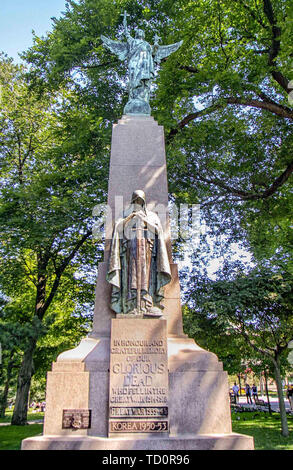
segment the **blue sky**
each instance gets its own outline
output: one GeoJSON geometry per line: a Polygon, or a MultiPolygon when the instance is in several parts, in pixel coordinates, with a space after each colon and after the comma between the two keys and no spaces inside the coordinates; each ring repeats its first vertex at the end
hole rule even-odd
{"type": "Polygon", "coordinates": [[[0,51],[5,52],[8,56],[12,57],[17,61],[19,61],[18,53],[23,51],[32,45],[32,30],[35,30],[36,34],[40,36],[45,35],[47,31],[51,30],[51,17],[55,16],[58,18],[63,10],[65,12],[65,0],[0,0],[0,51]]]}

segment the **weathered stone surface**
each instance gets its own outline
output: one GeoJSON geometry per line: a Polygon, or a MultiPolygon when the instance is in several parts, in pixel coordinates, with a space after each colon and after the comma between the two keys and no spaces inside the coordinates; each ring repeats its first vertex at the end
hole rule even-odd
{"type": "Polygon", "coordinates": [[[167,432],[169,428],[168,423],[168,366],[166,321],[161,319],[113,319],[112,323],[111,342],[110,377],[109,404],[110,409],[109,418],[109,435],[118,432],[167,432]]]}
{"type": "Polygon", "coordinates": [[[254,438],[244,435],[232,433],[230,434],[214,434],[183,436],[171,436],[167,438],[160,438],[156,435],[146,438],[136,437],[135,439],[127,437],[105,438],[82,436],[71,437],[49,436],[45,436],[29,438],[22,442],[22,450],[125,450],[129,451],[134,450],[169,450],[174,451],[179,450],[183,451],[188,450],[254,450],[254,438]]]}
{"type": "Polygon", "coordinates": [[[108,197],[108,205],[111,210],[106,225],[106,234],[105,265],[100,264],[97,282],[94,320],[92,336],[97,337],[101,334],[109,334],[111,321],[114,316],[109,307],[110,297],[110,287],[106,281],[105,276],[114,221],[121,215],[121,211],[126,208],[133,192],[138,189],[144,190],[146,196],[148,209],[157,212],[163,226],[168,254],[170,262],[173,266],[174,277],[170,286],[166,287],[166,293],[164,316],[167,320],[169,334],[183,335],[182,325],[179,282],[177,268],[172,261],[172,255],[169,216],[167,211],[168,203],[168,191],[164,136],[164,130],[152,117],[132,116],[124,116],[113,127],[111,150],[108,197]]]}
{"type": "MultiPolygon", "coordinates": [[[[84,371],[74,371],[74,365],[72,368],[66,372],[48,372],[47,379],[46,411],[44,425],[44,434],[55,434],[57,435],[72,434],[72,429],[62,429],[63,409],[89,409],[88,390],[89,392],[89,373],[84,371]]],[[[78,434],[83,435],[87,434],[87,430],[83,429],[80,429],[78,434]]]]}

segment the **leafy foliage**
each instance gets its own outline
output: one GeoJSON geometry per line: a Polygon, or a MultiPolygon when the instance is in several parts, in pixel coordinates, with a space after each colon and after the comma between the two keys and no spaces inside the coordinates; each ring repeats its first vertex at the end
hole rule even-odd
{"type": "MultiPolygon", "coordinates": [[[[64,339],[56,324],[69,326],[74,312],[78,318],[90,309],[94,285],[88,282],[102,251],[90,241],[92,207],[106,198],[111,126],[120,117],[127,98],[126,68],[102,46],[100,35],[121,39],[122,12],[125,8],[130,15],[130,28],[139,27],[145,30],[147,40],[151,42],[157,33],[165,45],[183,39],[183,46],[163,63],[156,79],[151,103],[154,117],[165,127],[170,197],[176,203],[201,204],[202,217],[208,225],[209,233],[193,259],[194,275],[185,285],[188,299],[185,315],[185,326],[204,346],[217,352],[231,371],[237,369],[240,351],[244,357],[249,353],[240,333],[245,333],[255,347],[269,353],[282,352],[292,331],[292,300],[289,286],[292,274],[292,194],[290,184],[293,169],[292,154],[292,107],[288,101],[292,72],[293,7],[289,0],[220,0],[139,0],[135,2],[128,0],[68,0],[62,17],[54,19],[53,30],[44,37],[34,37],[34,45],[23,56],[30,68],[17,67],[7,58],[1,58],[0,78],[3,91],[0,118],[1,190],[1,289],[10,300],[4,310],[15,329],[15,311],[25,328],[30,324],[28,336],[37,340],[35,359],[39,369],[46,351],[58,351],[64,339]],[[251,251],[253,263],[261,260],[265,268],[229,267],[227,260],[220,278],[213,282],[207,276],[207,266],[211,253],[210,239],[214,240],[213,257],[231,256],[236,243],[251,251]],[[64,300],[69,316],[59,316],[64,300]],[[76,276],[82,265],[83,275],[76,276]]],[[[77,330],[81,333],[83,323],[77,320],[77,330]]]]}

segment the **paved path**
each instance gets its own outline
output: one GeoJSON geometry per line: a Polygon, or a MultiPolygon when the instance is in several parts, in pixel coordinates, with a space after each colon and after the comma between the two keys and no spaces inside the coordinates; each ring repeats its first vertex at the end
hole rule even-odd
{"type": "MultiPolygon", "coordinates": [[[[28,421],[28,424],[36,424],[43,423],[43,419],[38,419],[40,420],[32,420],[28,421]]],[[[12,423],[8,422],[2,422],[1,424],[0,422],[0,426],[8,426],[12,423]]]]}
{"type": "MultiPolygon", "coordinates": [[[[270,401],[271,407],[273,411],[279,411],[279,403],[277,398],[275,396],[274,398],[270,397],[270,401]]],[[[242,404],[248,406],[246,407],[251,407],[255,404],[254,403],[252,398],[253,405],[247,404],[247,400],[245,396],[241,396],[239,399],[239,403],[240,405],[242,404]]],[[[290,405],[288,399],[285,398],[285,404],[286,410],[290,410],[290,405]]],[[[264,400],[266,404],[267,402],[267,398],[268,397],[259,395],[259,399],[264,400]]]]}
{"type": "MultiPolygon", "coordinates": [[[[279,406],[278,399],[276,398],[270,398],[270,402],[272,410],[275,411],[279,411],[279,406]]],[[[248,404],[245,396],[241,396],[239,399],[239,404],[249,408],[254,406],[254,402],[252,405],[248,404]]],[[[37,420],[32,420],[28,421],[28,424],[34,424],[43,423],[43,419],[39,419],[37,420]]],[[[289,400],[285,399],[285,404],[286,410],[290,410],[289,400]]],[[[259,399],[264,400],[267,404],[267,398],[268,397],[259,395],[259,399]]],[[[6,426],[10,425],[10,422],[3,422],[5,423],[0,423],[0,426],[6,426]]]]}

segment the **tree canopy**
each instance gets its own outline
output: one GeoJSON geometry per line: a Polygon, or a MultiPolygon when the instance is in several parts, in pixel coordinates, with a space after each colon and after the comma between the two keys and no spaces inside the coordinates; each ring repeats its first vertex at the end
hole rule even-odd
{"type": "Polygon", "coordinates": [[[54,89],[64,84],[75,89],[82,100],[88,104],[95,115],[111,122],[120,117],[126,99],[125,66],[102,47],[101,33],[116,39],[121,33],[121,13],[125,8],[130,15],[130,27],[138,26],[145,30],[147,39],[152,42],[156,33],[165,45],[183,38],[183,46],[162,65],[155,84],[152,102],[153,115],[165,127],[170,191],[176,201],[201,203],[204,216],[216,230],[232,236],[245,238],[258,257],[269,257],[277,251],[287,254],[292,248],[292,236],[289,230],[292,200],[289,183],[293,168],[292,153],[292,126],[293,112],[288,100],[292,68],[289,44],[293,34],[291,3],[285,0],[223,1],[201,0],[193,3],[188,0],[118,1],[98,0],[82,0],[78,2],[68,1],[62,18],[54,19],[53,31],[44,38],[35,38],[35,44],[24,56],[31,65],[31,79],[33,84],[54,89]]]}
{"type": "MultiPolygon", "coordinates": [[[[81,314],[90,310],[93,299],[94,282],[91,277],[101,256],[101,246],[93,243],[91,237],[93,206],[106,200],[112,124],[121,117],[127,98],[126,66],[102,46],[101,34],[114,39],[122,39],[122,13],[125,9],[131,17],[128,22],[133,32],[135,26],[144,29],[148,41],[153,44],[156,33],[164,45],[183,40],[181,48],[162,63],[154,83],[151,104],[153,116],[165,130],[170,199],[175,203],[200,204],[202,219],[208,224],[210,237],[216,240],[213,256],[233,250],[236,242],[251,253],[255,268],[244,266],[245,277],[234,270],[229,278],[220,273],[214,284],[208,277],[204,264],[211,254],[211,245],[203,243],[193,259],[194,273],[185,286],[188,300],[186,324],[195,334],[209,330],[231,334],[231,317],[254,342],[260,329],[268,341],[270,328],[284,345],[291,330],[292,302],[284,303],[283,285],[287,286],[292,274],[292,135],[293,108],[288,99],[291,89],[292,71],[293,5],[289,0],[139,0],[68,0],[63,15],[53,19],[52,30],[44,37],[34,36],[34,45],[22,54],[25,65],[17,66],[1,55],[0,78],[2,93],[0,116],[1,188],[1,267],[0,288],[7,302],[3,310],[13,324],[16,311],[35,339],[34,349],[28,351],[22,343],[23,358],[41,357],[42,352],[53,344],[56,352],[60,344],[56,328],[62,298],[67,291],[68,312],[81,314]],[[214,315],[199,316],[199,310],[213,307],[214,315]],[[271,291],[277,295],[274,301],[268,296],[271,291]],[[197,268],[200,262],[205,282],[197,268]],[[254,310],[250,308],[250,298],[254,299],[254,310]],[[55,330],[56,341],[49,337],[55,330]]],[[[236,334],[228,363],[232,370],[236,363],[240,339],[236,334]]],[[[70,323],[71,313],[68,318],[62,317],[63,325],[70,323]]],[[[214,348],[211,337],[203,339],[214,348]]],[[[223,336],[222,353],[228,336],[223,336]]]]}

